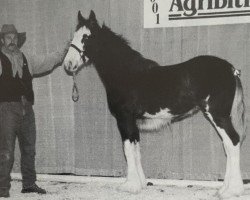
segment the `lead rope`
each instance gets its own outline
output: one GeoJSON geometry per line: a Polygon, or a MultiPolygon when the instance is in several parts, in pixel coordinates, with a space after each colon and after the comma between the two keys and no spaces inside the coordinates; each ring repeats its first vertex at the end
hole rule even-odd
{"type": "Polygon", "coordinates": [[[79,98],[79,94],[76,82],[76,72],[73,72],[73,81],[72,96],[72,100],[75,102],[77,102],[79,98]]]}

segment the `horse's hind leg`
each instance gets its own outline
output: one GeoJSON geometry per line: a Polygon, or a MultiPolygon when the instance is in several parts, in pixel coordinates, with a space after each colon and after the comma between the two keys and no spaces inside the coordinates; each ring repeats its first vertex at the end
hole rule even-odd
{"type": "Polygon", "coordinates": [[[218,133],[222,139],[227,158],[226,169],[225,177],[223,187],[219,190],[218,194],[222,199],[229,198],[233,196],[238,196],[242,194],[244,190],[243,183],[241,175],[240,166],[240,139],[238,134],[235,130],[232,123],[230,116],[224,117],[218,116],[218,114],[212,113],[207,110],[205,113],[206,116],[215,128],[218,133]]]}

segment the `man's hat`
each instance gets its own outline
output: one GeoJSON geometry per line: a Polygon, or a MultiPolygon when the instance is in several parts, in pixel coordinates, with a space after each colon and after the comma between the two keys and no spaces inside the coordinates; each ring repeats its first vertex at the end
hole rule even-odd
{"type": "Polygon", "coordinates": [[[18,40],[18,42],[17,45],[19,49],[25,42],[26,40],[26,32],[18,33],[18,32],[14,25],[12,24],[4,24],[1,29],[0,36],[1,39],[4,35],[5,34],[7,34],[12,33],[17,34],[18,40]]]}

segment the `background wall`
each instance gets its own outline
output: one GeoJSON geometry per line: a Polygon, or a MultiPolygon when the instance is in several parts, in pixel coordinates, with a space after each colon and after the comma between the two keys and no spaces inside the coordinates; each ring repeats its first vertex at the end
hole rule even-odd
{"type": "MultiPolygon", "coordinates": [[[[87,17],[92,8],[95,12],[100,24],[104,23],[114,31],[122,35],[129,40],[132,47],[147,57],[165,65],[184,61],[198,55],[208,54],[218,56],[229,61],[237,68],[242,70],[242,79],[245,92],[246,107],[249,112],[250,77],[250,56],[250,24],[173,28],[143,29],[143,1],[127,0],[41,0],[0,0],[0,25],[7,23],[14,23],[19,31],[27,31],[27,41],[22,49],[37,54],[48,54],[53,51],[61,50],[74,31],[76,23],[77,11],[81,9],[83,16],[87,17]]],[[[71,100],[72,78],[67,75],[60,66],[51,75],[35,79],[34,84],[36,101],[35,106],[37,129],[37,173],[72,173],[84,175],[123,176],[125,172],[125,160],[123,155],[121,139],[114,119],[108,111],[104,89],[94,68],[82,69],[77,78],[80,95],[80,99],[76,104],[71,100]]],[[[219,137],[200,113],[194,117],[173,125],[172,129],[166,129],[158,133],[142,133],[141,138],[142,163],[147,177],[213,180],[224,177],[225,155],[219,137]]],[[[244,178],[250,178],[250,137],[247,137],[242,147],[242,169],[244,178]]],[[[15,171],[19,170],[19,152],[17,149],[15,167],[15,171]]]]}

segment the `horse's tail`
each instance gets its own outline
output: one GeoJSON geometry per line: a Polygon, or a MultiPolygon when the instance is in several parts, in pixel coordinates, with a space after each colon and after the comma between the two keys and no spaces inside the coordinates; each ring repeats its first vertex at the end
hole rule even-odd
{"type": "Polygon", "coordinates": [[[240,137],[240,142],[242,145],[242,143],[246,136],[246,125],[245,120],[246,122],[245,115],[245,110],[244,97],[242,85],[239,77],[240,73],[237,69],[234,73],[236,85],[235,89],[235,93],[230,116],[231,114],[232,123],[235,129],[239,135],[240,137]]]}

